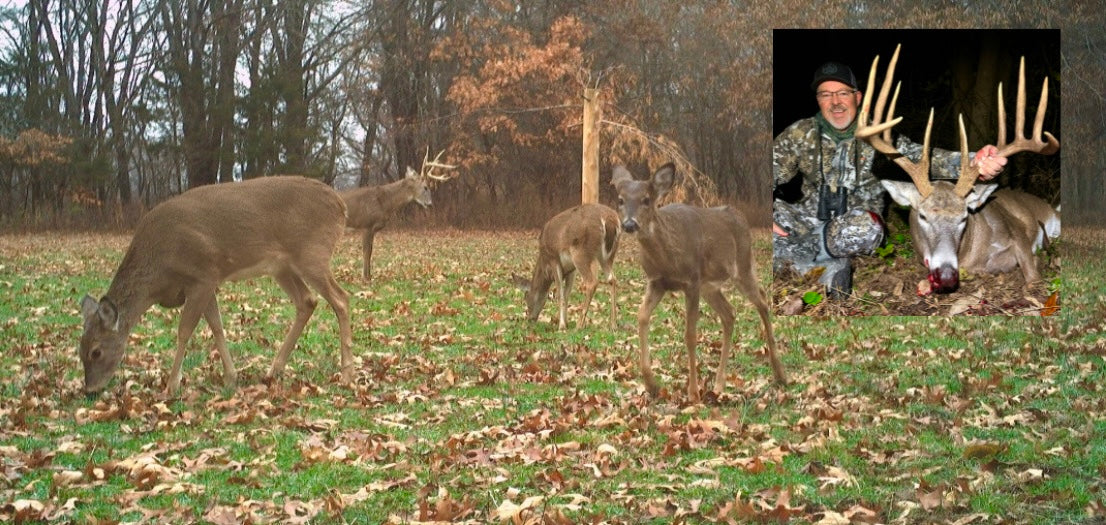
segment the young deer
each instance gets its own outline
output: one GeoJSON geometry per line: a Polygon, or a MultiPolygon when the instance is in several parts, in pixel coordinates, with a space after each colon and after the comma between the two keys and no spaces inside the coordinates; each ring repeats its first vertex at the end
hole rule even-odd
{"type": "Polygon", "coordinates": [[[714,385],[714,392],[721,392],[726,383],[725,367],[729,358],[735,315],[732,306],[722,293],[722,284],[731,279],[757,310],[762,322],[768,357],[776,382],[787,384],[787,377],[777,356],[767,301],[758,287],[751,250],[752,241],[747,223],[737,211],[729,207],[703,208],[679,204],[670,204],[660,208],[655,206],[673,186],[676,169],[670,162],[657,170],[650,180],[638,181],[621,165],[613,170],[612,183],[618,191],[622,229],[629,233],[636,233],[641,246],[640,261],[647,278],[645,294],[637,316],[639,344],[639,364],[645,385],[650,394],[655,397],[659,389],[652,373],[648,342],[648,330],[652,313],[667,291],[682,291],[685,296],[686,315],[685,344],[688,355],[688,396],[693,403],[699,401],[698,368],[695,352],[699,314],[699,300],[702,296],[721,319],[723,330],[723,344],[714,385]]]}
{"type": "MultiPolygon", "coordinates": [[[[1027,284],[1040,279],[1034,252],[1043,245],[1046,238],[1053,239],[1059,235],[1060,219],[1057,211],[1040,198],[1020,191],[1006,189],[996,190],[997,184],[975,184],[979,169],[969,164],[967,141],[962,116],[960,120],[961,158],[960,175],[956,183],[929,180],[929,147],[933,116],[932,110],[927,125],[921,161],[915,165],[892,145],[890,129],[903,118],[894,118],[893,113],[898,94],[897,87],[886,120],[882,115],[893,78],[899,51],[898,46],[889,64],[870,124],[868,118],[878,61],[878,55],[873,62],[855,135],[886,155],[909,174],[913,182],[881,181],[896,202],[911,208],[909,223],[915,248],[929,272],[928,277],[934,291],[944,294],[958,289],[960,267],[972,273],[1004,273],[1019,267],[1027,284]]],[[[1025,151],[1051,155],[1059,149],[1059,143],[1053,135],[1042,130],[1047,101],[1048,81],[1045,77],[1034,126],[1034,135],[1031,140],[1024,135],[1026,97],[1024,57],[1020,66],[1016,106],[1016,138],[1007,144],[1005,132],[1005,112],[1001,83],[998,88],[998,155],[1008,156],[1025,151]]]]}
{"type": "Polygon", "coordinates": [[[217,286],[226,281],[271,274],[294,302],[297,314],[269,371],[270,377],[279,375],[317,303],[308,287],[315,289],[333,308],[339,324],[342,380],[348,382],[352,377],[351,332],[348,310],[348,296],[333,277],[329,267],[332,254],[345,229],[345,204],[333,189],[321,182],[301,177],[281,176],[199,187],[161,203],[143,217],[108,290],[99,301],[86,295],[80,303],[85,327],[78,348],[84,371],[84,392],[91,396],[103,390],[122,360],[128,336],[143,315],[154,303],[169,308],[183,306],[177,331],[176,350],[166,390],[171,394],[178,392],[186,344],[202,315],[210,326],[224,369],[224,382],[229,388],[236,385],[236,372],[226,344],[216,297],[217,286]]]}
{"type": "Polygon", "coordinates": [[[616,282],[612,269],[619,242],[619,216],[612,208],[599,204],[583,204],[561,212],[547,221],[540,234],[538,257],[530,281],[521,283],[526,291],[527,317],[530,321],[536,321],[547,299],[550,286],[556,281],[559,310],[559,329],[565,330],[567,304],[574,276],[577,271],[581,274],[585,296],[578,327],[583,328],[586,324],[588,310],[599,281],[594,271],[594,263],[598,262],[602,279],[610,284],[611,328],[617,325],[616,282]]]}
{"type": "Polygon", "coordinates": [[[437,158],[433,161],[428,161],[424,158],[422,173],[417,173],[408,166],[404,179],[377,186],[360,187],[339,192],[348,209],[347,226],[352,229],[363,230],[363,278],[371,281],[371,259],[375,234],[384,228],[399,209],[413,201],[425,208],[432,205],[432,198],[427,184],[430,179],[441,181],[448,180],[447,177],[432,174],[434,168],[454,169],[454,166],[440,163],[437,158]]]}

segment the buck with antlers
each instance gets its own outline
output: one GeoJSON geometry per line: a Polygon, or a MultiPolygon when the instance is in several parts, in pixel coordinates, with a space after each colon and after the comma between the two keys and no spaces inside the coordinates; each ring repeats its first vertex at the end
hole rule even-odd
{"type": "Polygon", "coordinates": [[[617,319],[616,280],[613,274],[613,262],[619,246],[619,214],[609,207],[599,204],[582,204],[559,213],[545,223],[540,234],[538,257],[530,280],[517,279],[518,284],[526,291],[527,317],[530,321],[536,321],[547,300],[550,287],[556,283],[559,308],[559,329],[564,330],[566,326],[568,296],[576,273],[580,272],[585,297],[578,327],[584,328],[589,307],[599,282],[594,266],[598,263],[602,279],[610,285],[610,300],[611,304],[610,321],[612,329],[616,327],[617,319]]]}
{"type": "MultiPolygon", "coordinates": [[[[891,143],[891,128],[903,119],[893,115],[898,93],[897,87],[885,119],[883,114],[899,53],[899,46],[892,57],[869,123],[868,117],[879,57],[874,58],[855,134],[892,160],[908,173],[913,182],[881,181],[896,202],[911,208],[909,223],[915,248],[929,272],[928,277],[934,291],[945,293],[958,289],[960,268],[972,273],[1004,273],[1019,267],[1027,284],[1040,279],[1035,252],[1047,240],[1059,236],[1060,219],[1056,210],[1042,199],[1021,191],[997,188],[996,184],[975,184],[979,173],[978,168],[969,164],[967,136],[961,115],[959,123],[961,157],[960,174],[956,183],[929,180],[929,149],[933,115],[931,110],[926,130],[921,159],[916,164],[900,153],[891,143]]],[[[1050,133],[1041,131],[1047,103],[1048,79],[1044,80],[1032,138],[1026,138],[1024,132],[1026,93],[1024,57],[1021,62],[1017,94],[1014,141],[1006,143],[1005,113],[1001,82],[998,88],[998,154],[1005,157],[1025,151],[1049,155],[1059,150],[1059,141],[1050,133]]]]}
{"type": "Polygon", "coordinates": [[[726,369],[735,319],[733,308],[722,292],[722,286],[731,279],[757,310],[762,322],[768,358],[777,382],[784,385],[788,379],[777,356],[767,301],[757,285],[751,249],[752,241],[748,225],[740,214],[730,207],[703,208],[681,204],[657,205],[674,186],[675,166],[669,163],[657,170],[649,180],[636,181],[626,168],[619,166],[613,170],[612,183],[618,191],[620,216],[624,232],[636,234],[641,246],[640,261],[647,280],[645,294],[637,316],[639,344],[639,364],[647,391],[655,397],[660,389],[652,374],[648,340],[648,331],[652,312],[668,291],[681,291],[685,294],[686,322],[684,337],[688,362],[687,395],[692,402],[699,401],[698,368],[695,352],[701,296],[721,318],[723,333],[721,354],[714,385],[715,392],[721,392],[726,383],[726,369]]]}
{"type": "Polygon", "coordinates": [[[371,280],[371,260],[375,235],[386,226],[388,222],[399,209],[413,201],[425,208],[432,205],[432,200],[428,185],[428,180],[445,181],[451,177],[433,174],[435,168],[450,170],[456,166],[438,162],[443,152],[439,153],[432,162],[424,156],[422,168],[418,173],[408,166],[404,179],[387,184],[350,189],[340,193],[348,209],[346,224],[349,228],[363,231],[363,276],[365,280],[371,280]]]}
{"type": "Polygon", "coordinates": [[[106,294],[99,301],[86,295],[80,303],[85,327],[78,348],[84,371],[84,390],[89,396],[101,392],[119,366],[131,330],[154,303],[169,308],[183,306],[177,332],[176,351],[167,384],[168,393],[177,393],[186,346],[201,316],[207,321],[224,368],[224,383],[229,387],[236,385],[236,373],[226,344],[216,296],[220,283],[270,274],[295,303],[296,314],[269,372],[270,378],[280,374],[317,303],[309,288],[316,290],[330,305],[338,319],[341,357],[341,376],[344,382],[352,380],[351,331],[348,312],[348,296],[334,278],[329,268],[331,255],[344,230],[345,206],[334,190],[322,182],[301,177],[279,176],[194,188],[158,205],[143,217],[106,294]]]}

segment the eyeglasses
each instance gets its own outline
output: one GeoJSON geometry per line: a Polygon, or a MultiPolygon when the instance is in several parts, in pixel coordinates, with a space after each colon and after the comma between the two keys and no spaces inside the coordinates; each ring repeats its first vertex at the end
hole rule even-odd
{"type": "Polygon", "coordinates": [[[845,98],[857,92],[857,90],[842,90],[834,92],[824,91],[820,91],[816,93],[817,99],[821,101],[826,101],[831,99],[831,97],[835,96],[838,98],[845,98]]]}

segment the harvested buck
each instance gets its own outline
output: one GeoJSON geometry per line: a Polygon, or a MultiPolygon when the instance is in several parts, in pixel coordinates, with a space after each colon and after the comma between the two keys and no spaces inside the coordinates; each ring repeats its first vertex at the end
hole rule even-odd
{"type": "Polygon", "coordinates": [[[390,219],[399,209],[413,201],[426,208],[432,205],[431,194],[427,185],[429,180],[448,181],[448,177],[433,174],[434,168],[452,169],[456,166],[439,163],[440,154],[431,162],[424,157],[422,171],[418,173],[408,166],[404,179],[387,184],[350,189],[340,193],[348,209],[347,226],[352,229],[363,230],[363,276],[365,280],[371,280],[371,259],[375,234],[385,227],[390,219]]]}
{"type": "MultiPolygon", "coordinates": [[[[1040,198],[1020,191],[1007,189],[996,190],[997,184],[974,185],[979,174],[977,166],[970,166],[966,134],[962,117],[959,122],[961,154],[960,174],[956,183],[929,180],[929,147],[933,116],[932,109],[927,126],[921,160],[915,165],[892,145],[890,129],[903,118],[893,116],[898,94],[897,86],[886,120],[882,115],[893,78],[899,51],[898,46],[891,60],[870,123],[868,117],[879,57],[874,58],[855,135],[886,155],[909,174],[913,182],[881,181],[896,202],[911,208],[909,221],[914,246],[928,271],[933,290],[943,294],[958,289],[960,267],[971,273],[1004,273],[1019,267],[1027,284],[1040,279],[1035,253],[1047,240],[1059,236],[1060,219],[1056,210],[1040,198]]],[[[1022,151],[1051,154],[1059,150],[1059,142],[1051,133],[1041,131],[1047,103],[1048,79],[1044,80],[1032,138],[1025,138],[1024,127],[1026,99],[1024,57],[1020,65],[1015,118],[1016,138],[1007,144],[1005,132],[1005,113],[1001,82],[998,87],[998,154],[1006,157],[1022,151]]]]}
{"type": "Polygon", "coordinates": [[[308,287],[312,287],[328,302],[337,316],[340,334],[342,380],[348,382],[352,376],[351,339],[347,295],[330,272],[331,255],[345,228],[345,205],[334,190],[322,182],[301,177],[282,176],[200,187],[161,203],[143,217],[106,294],[98,301],[86,295],[80,303],[85,326],[78,350],[84,369],[84,390],[89,396],[102,390],[113,375],[123,356],[128,336],[143,314],[155,303],[168,308],[183,306],[177,331],[176,350],[167,386],[169,394],[178,392],[186,344],[202,315],[207,321],[223,364],[225,384],[230,388],[236,385],[236,372],[226,344],[216,297],[217,286],[226,281],[270,274],[295,302],[296,316],[273,363],[269,377],[279,376],[317,302],[308,287]]]}
{"type": "Polygon", "coordinates": [[[640,261],[647,279],[645,294],[637,316],[641,372],[647,389],[654,398],[659,390],[652,373],[648,342],[648,331],[652,312],[668,291],[681,291],[685,294],[686,315],[685,344],[688,355],[688,396],[694,402],[699,401],[698,370],[695,351],[700,295],[722,319],[723,343],[714,388],[715,392],[721,392],[726,383],[725,367],[728,362],[735,316],[733,308],[722,292],[722,285],[732,278],[738,288],[756,308],[762,321],[768,357],[777,383],[786,384],[787,378],[776,352],[768,305],[756,281],[749,228],[743,217],[731,207],[702,208],[680,204],[670,204],[660,208],[655,205],[672,189],[676,168],[670,163],[657,170],[648,181],[638,181],[621,165],[613,170],[612,183],[618,191],[623,231],[637,234],[641,247],[640,261]]]}
{"type": "Polygon", "coordinates": [[[559,329],[565,329],[567,304],[574,276],[578,271],[582,278],[585,297],[578,327],[584,328],[589,307],[599,282],[593,266],[598,262],[603,280],[610,284],[611,318],[611,328],[615,327],[617,322],[616,283],[612,269],[619,242],[619,217],[615,210],[600,204],[582,204],[557,214],[544,225],[539,238],[539,251],[532,278],[522,284],[526,291],[527,317],[530,321],[536,321],[547,299],[550,286],[556,282],[559,308],[559,329]]]}

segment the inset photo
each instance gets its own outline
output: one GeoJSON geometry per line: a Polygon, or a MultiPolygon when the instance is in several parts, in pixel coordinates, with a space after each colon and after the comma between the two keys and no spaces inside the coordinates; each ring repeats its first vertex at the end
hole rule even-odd
{"type": "Polygon", "coordinates": [[[775,30],[773,34],[773,306],[778,315],[870,315],[923,316],[980,315],[1039,315],[1056,305],[1060,271],[1055,245],[1060,233],[1061,62],[1059,30],[775,30]]]}

